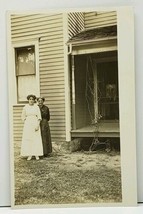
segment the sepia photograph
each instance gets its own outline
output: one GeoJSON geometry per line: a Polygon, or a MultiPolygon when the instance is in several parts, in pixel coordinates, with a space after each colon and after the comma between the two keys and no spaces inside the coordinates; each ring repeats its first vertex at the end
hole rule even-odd
{"type": "MultiPolygon", "coordinates": [[[[122,138],[122,132],[124,121],[124,106],[128,100],[123,103],[125,91],[121,90],[122,86],[122,75],[120,62],[126,66],[118,57],[122,52],[119,46],[122,42],[119,36],[119,31],[118,12],[116,9],[106,10],[88,10],[37,12],[10,12],[8,15],[8,39],[9,47],[8,51],[9,65],[8,74],[9,78],[10,124],[11,168],[11,177],[12,207],[57,206],[79,206],[96,206],[112,204],[120,205],[124,203],[125,180],[129,180],[123,178],[125,169],[122,164],[127,165],[124,157],[130,155],[122,144],[127,144],[124,139],[128,140],[126,136],[122,138]]],[[[128,80],[124,78],[123,88],[131,89],[127,85],[128,80]]],[[[135,182],[131,182],[135,191],[130,193],[136,198],[136,193],[135,182]]],[[[132,122],[134,125],[134,111],[132,122]]],[[[130,149],[135,148],[133,143],[130,149]]],[[[135,140],[134,131],[133,135],[132,139],[135,140]]],[[[128,64],[133,63],[128,60],[128,64]]],[[[123,14],[127,13],[124,9],[123,14]]],[[[131,157],[126,157],[130,160],[131,157]]]]}

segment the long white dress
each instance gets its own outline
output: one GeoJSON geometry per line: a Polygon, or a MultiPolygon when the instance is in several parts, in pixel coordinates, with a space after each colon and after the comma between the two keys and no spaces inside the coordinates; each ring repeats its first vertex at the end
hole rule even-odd
{"type": "Polygon", "coordinates": [[[21,151],[21,156],[42,156],[43,154],[43,150],[41,134],[40,128],[40,126],[38,131],[35,131],[35,127],[36,128],[38,124],[38,120],[41,120],[41,115],[39,107],[36,104],[32,105],[27,104],[27,105],[24,106],[22,113],[22,119],[24,122],[23,134],[22,138],[21,151]]]}

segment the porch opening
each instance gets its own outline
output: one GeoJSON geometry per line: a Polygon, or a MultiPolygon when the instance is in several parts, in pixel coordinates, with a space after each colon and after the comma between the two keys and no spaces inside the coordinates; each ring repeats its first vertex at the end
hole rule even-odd
{"type": "Polygon", "coordinates": [[[73,56],[71,77],[72,81],[72,132],[71,130],[72,137],[82,137],[84,136],[91,137],[94,135],[95,131],[99,137],[119,137],[119,107],[118,76],[118,72],[117,51],[109,51],[106,52],[78,55],[73,56]]]}

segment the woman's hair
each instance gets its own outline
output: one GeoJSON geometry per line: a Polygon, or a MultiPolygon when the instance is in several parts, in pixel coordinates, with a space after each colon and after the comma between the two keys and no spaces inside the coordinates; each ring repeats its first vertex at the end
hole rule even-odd
{"type": "Polygon", "coordinates": [[[44,97],[39,97],[38,96],[37,101],[40,99],[44,100],[43,101],[44,103],[45,99],[44,97]]]}
{"type": "Polygon", "coordinates": [[[27,96],[27,100],[31,99],[29,98],[31,97],[35,100],[36,100],[36,96],[32,94],[31,94],[27,96]]]}

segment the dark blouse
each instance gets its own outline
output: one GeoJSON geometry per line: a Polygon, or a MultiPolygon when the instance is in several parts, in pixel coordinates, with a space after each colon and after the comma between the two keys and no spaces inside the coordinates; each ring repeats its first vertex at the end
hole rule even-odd
{"type": "Polygon", "coordinates": [[[44,105],[40,108],[41,114],[42,119],[47,119],[49,122],[50,118],[50,114],[49,109],[47,106],[44,105]]]}

